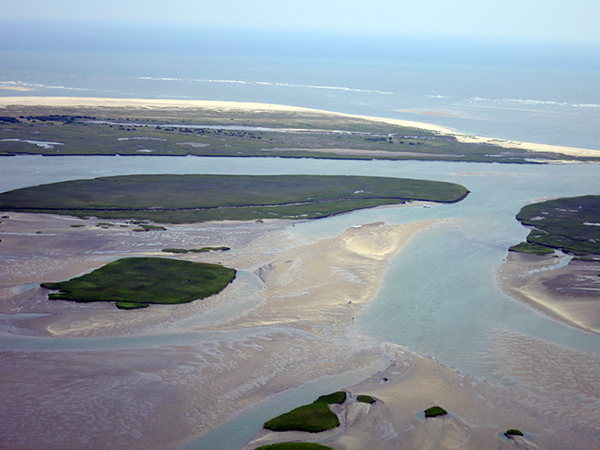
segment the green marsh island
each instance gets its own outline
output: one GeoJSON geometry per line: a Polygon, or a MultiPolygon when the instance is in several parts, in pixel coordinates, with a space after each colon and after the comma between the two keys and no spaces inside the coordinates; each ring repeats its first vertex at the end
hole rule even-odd
{"type": "Polygon", "coordinates": [[[557,249],[576,255],[600,254],[600,196],[596,195],[583,196],[557,199],[528,205],[522,208],[516,217],[522,224],[531,228],[527,241],[510,248],[511,251],[540,254],[540,255],[552,253],[557,249]]]}
{"type": "Polygon", "coordinates": [[[314,433],[328,430],[339,426],[340,422],[336,414],[330,410],[329,404],[341,404],[347,399],[347,393],[343,391],[339,391],[331,394],[322,396],[310,404],[301,406],[270,420],[264,424],[264,428],[274,431],[280,432],[287,431],[304,431],[314,433]]]}
{"type": "Polygon", "coordinates": [[[464,199],[469,191],[463,186],[451,183],[423,180],[377,177],[351,176],[284,175],[278,176],[188,175],[130,175],[62,182],[19,189],[0,194],[0,210],[11,211],[118,219],[142,219],[165,223],[190,223],[221,220],[302,219],[320,218],[365,208],[416,201],[451,203],[464,199]]]}
{"type": "Polygon", "coordinates": [[[121,309],[133,309],[146,307],[152,304],[181,304],[208,297],[221,291],[235,278],[236,270],[219,265],[200,263],[162,258],[142,257],[122,258],[110,263],[88,274],[66,281],[51,283],[41,283],[42,287],[60,292],[48,294],[50,300],[67,300],[79,302],[116,302],[116,306],[121,309]]]}

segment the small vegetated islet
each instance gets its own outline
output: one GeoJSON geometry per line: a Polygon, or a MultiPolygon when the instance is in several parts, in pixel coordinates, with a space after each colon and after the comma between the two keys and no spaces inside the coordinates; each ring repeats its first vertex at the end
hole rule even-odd
{"type": "Polygon", "coordinates": [[[256,450],[332,450],[330,447],[315,443],[303,442],[288,442],[286,443],[279,443],[262,446],[257,448],[256,450]]]}
{"type": "Polygon", "coordinates": [[[190,253],[202,253],[216,251],[226,251],[230,250],[230,247],[222,246],[220,247],[205,247],[197,249],[188,249],[172,248],[162,249],[162,252],[169,253],[183,254],[190,253]]]}
{"type": "Polygon", "coordinates": [[[439,406],[434,406],[425,410],[425,416],[426,418],[430,418],[439,416],[448,414],[446,413],[448,412],[439,406]]]}
{"type": "Polygon", "coordinates": [[[524,433],[521,431],[517,429],[509,429],[504,433],[506,437],[519,436],[524,436],[524,433]]]}
{"type": "Polygon", "coordinates": [[[208,297],[221,291],[235,278],[236,270],[216,264],[208,264],[161,258],[139,258],[124,258],[108,264],[88,274],[66,281],[54,283],[42,283],[41,287],[61,292],[48,294],[50,300],[68,300],[78,302],[91,302],[102,301],[115,302],[119,309],[130,309],[146,307],[152,304],[181,304],[208,297]]]}
{"type": "Polygon", "coordinates": [[[340,404],[344,402],[346,398],[346,392],[338,391],[338,392],[320,397],[313,403],[296,408],[289,412],[274,418],[265,423],[264,428],[274,431],[304,431],[314,433],[328,430],[336,427],[340,425],[337,415],[330,410],[329,404],[340,404]]]}
{"type": "Polygon", "coordinates": [[[359,402],[371,404],[375,403],[376,401],[374,398],[368,395],[358,395],[357,397],[357,401],[359,402]]]}

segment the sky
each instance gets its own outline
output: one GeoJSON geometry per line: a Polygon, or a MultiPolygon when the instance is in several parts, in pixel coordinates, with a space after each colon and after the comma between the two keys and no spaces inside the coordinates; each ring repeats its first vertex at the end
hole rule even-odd
{"type": "Polygon", "coordinates": [[[600,0],[411,0],[346,0],[342,1],[322,0],[287,1],[283,0],[141,0],[0,0],[2,15],[0,22],[22,23],[28,21],[75,23],[90,22],[120,24],[134,23],[150,26],[195,26],[207,29],[242,29],[248,31],[263,30],[285,32],[342,35],[349,34],[371,36],[403,36],[412,35],[466,39],[479,39],[545,41],[600,44],[600,0]]]}

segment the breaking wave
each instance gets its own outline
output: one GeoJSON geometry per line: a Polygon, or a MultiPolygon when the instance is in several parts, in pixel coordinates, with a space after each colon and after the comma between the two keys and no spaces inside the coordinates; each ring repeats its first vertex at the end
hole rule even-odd
{"type": "Polygon", "coordinates": [[[253,81],[218,79],[187,79],[167,77],[160,78],[154,77],[137,77],[142,80],[163,81],[193,82],[214,83],[227,83],[232,84],[255,85],[280,87],[301,88],[315,89],[334,90],[349,92],[372,93],[384,95],[392,95],[395,93],[386,91],[362,89],[339,86],[309,85],[275,82],[253,81]]]}
{"type": "Polygon", "coordinates": [[[50,89],[64,90],[79,91],[90,91],[93,89],[71,87],[67,86],[55,85],[47,85],[36,83],[31,83],[19,81],[0,81],[0,86],[19,87],[27,88],[50,89]]]}
{"type": "Polygon", "coordinates": [[[472,97],[467,101],[472,104],[482,104],[489,103],[498,105],[509,106],[560,106],[578,108],[600,108],[600,104],[575,103],[544,100],[526,99],[490,99],[478,97],[472,97]]]}

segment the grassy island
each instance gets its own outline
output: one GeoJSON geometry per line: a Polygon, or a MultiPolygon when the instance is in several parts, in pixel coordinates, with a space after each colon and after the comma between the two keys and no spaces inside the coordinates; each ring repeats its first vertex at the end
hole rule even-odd
{"type": "Polygon", "coordinates": [[[61,292],[48,294],[50,299],[84,302],[106,301],[113,302],[121,309],[130,309],[147,307],[151,304],[174,304],[185,303],[210,296],[221,291],[235,278],[236,270],[218,265],[159,258],[124,258],[108,264],[88,274],[67,281],[52,283],[42,283],[41,287],[61,292]]]}
{"type": "Polygon", "coordinates": [[[600,254],[600,195],[588,195],[579,197],[563,198],[532,204],[523,207],[517,215],[517,219],[524,225],[532,228],[527,238],[527,242],[514,246],[509,250],[540,254],[551,253],[555,248],[577,255],[600,254]]]}
{"type": "Polygon", "coordinates": [[[430,418],[445,415],[447,414],[447,411],[442,408],[438,406],[434,406],[425,410],[425,416],[426,418],[430,418]]]}
{"type": "Polygon", "coordinates": [[[314,403],[296,408],[289,412],[281,415],[265,423],[264,428],[274,431],[293,431],[320,432],[334,428],[340,425],[337,415],[332,412],[329,407],[330,404],[339,404],[344,402],[346,398],[346,392],[340,391],[335,393],[319,397],[314,403]]]}
{"type": "Polygon", "coordinates": [[[423,180],[378,177],[297,175],[275,176],[194,175],[129,175],[62,182],[14,190],[0,194],[0,209],[10,211],[63,214],[72,216],[123,219],[148,219],[166,223],[188,223],[215,220],[254,220],[268,218],[294,219],[322,217],[380,205],[397,204],[415,200],[450,203],[462,200],[470,192],[463,186],[451,183],[423,180]]]}

